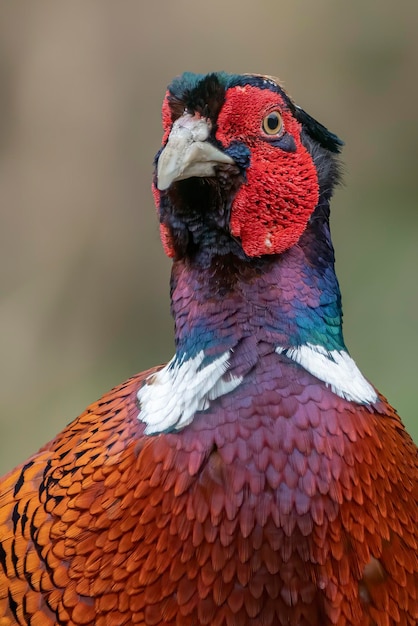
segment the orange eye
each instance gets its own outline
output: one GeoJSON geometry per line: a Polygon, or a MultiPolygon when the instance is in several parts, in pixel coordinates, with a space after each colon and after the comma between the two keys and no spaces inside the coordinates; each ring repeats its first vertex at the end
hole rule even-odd
{"type": "Polygon", "coordinates": [[[270,136],[274,136],[279,134],[282,129],[282,118],[280,112],[275,110],[266,115],[262,123],[262,128],[265,133],[270,136]]]}

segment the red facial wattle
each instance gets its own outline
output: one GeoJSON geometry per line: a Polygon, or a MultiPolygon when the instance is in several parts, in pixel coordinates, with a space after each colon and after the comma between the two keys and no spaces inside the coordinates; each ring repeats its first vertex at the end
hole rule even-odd
{"type": "Polygon", "coordinates": [[[319,189],[317,173],[311,156],[300,140],[301,125],[290,113],[279,95],[268,90],[262,90],[250,85],[228,89],[226,99],[219,116],[217,138],[226,147],[233,141],[245,141],[251,153],[251,162],[246,174],[247,180],[238,191],[233,201],[230,226],[231,234],[240,239],[245,253],[249,256],[259,256],[267,254],[279,254],[296,244],[304,230],[312,213],[317,205],[319,197],[319,189]],[[283,131],[292,136],[296,147],[295,151],[284,151],[268,138],[263,136],[262,127],[263,118],[273,109],[280,109],[283,121],[283,131]]]}
{"type": "MultiPolygon", "coordinates": [[[[172,239],[172,235],[167,225],[160,223],[159,227],[160,235],[161,242],[165,253],[169,258],[175,258],[175,251],[172,239]]],[[[152,192],[154,200],[155,205],[158,212],[160,205],[161,197],[161,193],[153,181],[152,186],[152,192]]]]}
{"type": "Polygon", "coordinates": [[[164,132],[162,140],[163,145],[167,140],[170,133],[172,122],[173,121],[172,116],[172,112],[170,106],[169,98],[170,94],[167,90],[163,103],[162,110],[162,123],[164,132]]]}

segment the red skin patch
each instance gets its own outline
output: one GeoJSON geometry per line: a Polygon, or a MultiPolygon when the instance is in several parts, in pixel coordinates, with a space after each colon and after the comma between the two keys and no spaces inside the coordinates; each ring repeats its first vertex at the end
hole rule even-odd
{"type": "MultiPolygon", "coordinates": [[[[247,181],[238,191],[232,203],[230,229],[233,236],[240,239],[244,252],[252,258],[267,254],[279,254],[296,244],[306,227],[309,219],[318,202],[319,192],[317,172],[311,156],[300,140],[301,124],[294,118],[279,94],[247,85],[230,88],[226,93],[226,99],[218,118],[216,138],[227,148],[234,140],[244,143],[250,150],[251,162],[247,172],[247,181]],[[288,152],[273,144],[280,136],[267,136],[262,128],[263,118],[274,110],[280,111],[283,123],[281,132],[292,136],[296,146],[296,152],[288,152]]],[[[168,138],[172,123],[170,107],[166,96],[163,106],[164,143],[168,138]]],[[[170,233],[166,226],[160,226],[161,238],[166,254],[170,257],[174,256],[170,233]]],[[[153,188],[157,209],[160,201],[159,191],[153,188]]]]}
{"type": "Polygon", "coordinates": [[[225,103],[219,115],[217,137],[226,147],[233,140],[242,141],[249,147],[251,154],[251,164],[247,171],[247,183],[240,188],[233,202],[230,227],[232,235],[241,239],[243,249],[248,256],[260,256],[264,254],[279,254],[296,244],[305,229],[310,216],[317,205],[319,197],[319,188],[316,170],[311,156],[300,140],[301,125],[290,113],[279,94],[248,85],[243,87],[236,87],[227,91],[225,103]],[[272,138],[268,139],[262,131],[262,121],[272,110],[280,110],[283,122],[282,132],[290,134],[294,139],[296,146],[296,152],[287,152],[271,143],[272,138]]]}
{"type": "MultiPolygon", "coordinates": [[[[167,89],[162,108],[162,122],[164,134],[162,140],[162,146],[167,142],[173,124],[172,113],[169,102],[169,92],[167,89]]],[[[164,251],[169,258],[175,258],[175,253],[172,238],[169,228],[163,224],[160,224],[160,236],[164,251]]],[[[160,202],[160,192],[153,182],[152,187],[152,191],[157,211],[159,210],[160,202]]]]}
{"type": "MultiPolygon", "coordinates": [[[[171,233],[169,228],[164,224],[160,224],[159,231],[160,229],[160,236],[163,248],[166,254],[170,258],[175,258],[175,252],[171,233]]],[[[160,204],[160,192],[157,188],[153,182],[152,184],[152,191],[155,205],[158,212],[160,204]]],[[[164,134],[168,136],[169,132],[168,131],[164,134]]]]}
{"type": "Polygon", "coordinates": [[[171,234],[169,229],[165,224],[160,224],[160,236],[163,248],[167,256],[174,259],[176,255],[175,252],[171,234]]]}
{"type": "Polygon", "coordinates": [[[162,141],[163,146],[167,140],[170,133],[173,121],[172,116],[172,112],[170,108],[169,97],[169,91],[166,91],[165,97],[163,102],[162,111],[162,122],[164,133],[162,141]]]}

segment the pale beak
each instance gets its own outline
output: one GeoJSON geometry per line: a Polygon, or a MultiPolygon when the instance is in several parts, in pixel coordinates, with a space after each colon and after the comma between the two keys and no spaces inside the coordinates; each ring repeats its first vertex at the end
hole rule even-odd
{"type": "Polygon", "coordinates": [[[234,164],[234,160],[207,141],[210,133],[210,122],[202,117],[186,113],[174,122],[167,143],[159,157],[157,168],[157,186],[160,191],[168,189],[173,182],[193,177],[213,177],[215,173],[215,166],[222,164],[234,164]]]}

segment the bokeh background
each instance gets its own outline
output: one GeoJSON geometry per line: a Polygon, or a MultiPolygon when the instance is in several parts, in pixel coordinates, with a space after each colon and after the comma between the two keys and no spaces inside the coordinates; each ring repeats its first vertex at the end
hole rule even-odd
{"type": "Polygon", "coordinates": [[[280,77],[297,102],[344,139],[345,185],[338,191],[333,204],[332,225],[344,305],[346,341],[363,372],[380,388],[399,411],[409,429],[418,440],[417,400],[418,302],[418,174],[417,170],[418,142],[418,3],[408,0],[363,2],[252,0],[213,0],[209,3],[162,0],[158,2],[120,1],[60,2],[41,0],[34,2],[2,2],[0,10],[0,472],[12,467],[40,446],[106,390],[138,371],[172,357],[173,345],[168,293],[169,263],[161,250],[150,188],[153,156],[160,144],[160,105],[168,81],[183,70],[269,73],[280,77]]]}

